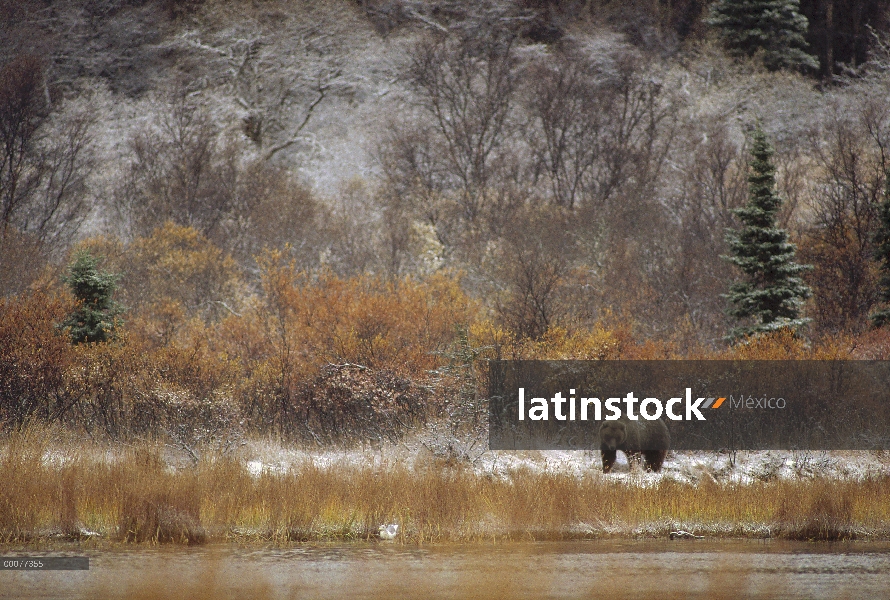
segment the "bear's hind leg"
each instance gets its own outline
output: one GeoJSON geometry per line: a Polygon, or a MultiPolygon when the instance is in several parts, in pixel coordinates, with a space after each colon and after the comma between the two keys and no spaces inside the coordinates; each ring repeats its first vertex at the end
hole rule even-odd
{"type": "Polygon", "coordinates": [[[644,460],[644,467],[646,471],[660,472],[665,458],[666,452],[665,450],[648,450],[643,452],[644,460]]]}

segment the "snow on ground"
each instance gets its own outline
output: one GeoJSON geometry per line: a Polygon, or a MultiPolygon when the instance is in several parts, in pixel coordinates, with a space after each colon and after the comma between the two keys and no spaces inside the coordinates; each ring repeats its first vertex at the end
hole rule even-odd
{"type": "MultiPolygon", "coordinates": [[[[694,484],[705,481],[748,484],[758,481],[803,479],[816,477],[861,480],[871,477],[890,476],[890,451],[739,451],[734,459],[727,453],[696,451],[670,452],[660,473],[644,473],[638,465],[630,466],[623,454],[619,453],[614,472],[603,476],[599,451],[490,451],[483,448],[475,454],[463,455],[459,461],[471,466],[477,474],[510,477],[512,473],[524,471],[582,476],[604,477],[639,485],[651,485],[665,479],[694,484]]],[[[348,450],[297,450],[266,441],[248,443],[243,450],[250,472],[256,476],[264,472],[284,472],[310,465],[319,468],[338,466],[369,467],[374,468],[404,464],[420,467],[433,461],[452,462],[454,458],[435,453],[422,443],[412,441],[382,447],[348,450]]]]}
{"type": "MultiPolygon", "coordinates": [[[[522,472],[562,474],[577,477],[604,477],[616,482],[647,486],[666,480],[693,484],[705,482],[750,484],[759,481],[805,479],[819,477],[853,480],[890,476],[890,451],[739,451],[734,459],[727,453],[696,451],[670,451],[660,473],[644,473],[638,465],[629,465],[625,456],[620,452],[613,473],[603,475],[599,451],[575,451],[561,450],[539,451],[488,451],[484,440],[470,443],[453,438],[431,437],[427,431],[397,444],[378,444],[348,449],[326,449],[300,448],[274,441],[254,439],[246,442],[237,452],[249,472],[256,477],[266,474],[282,474],[310,467],[322,470],[337,467],[376,469],[403,466],[420,469],[445,465],[464,465],[480,475],[507,478],[522,472]]],[[[78,444],[52,444],[44,450],[40,460],[45,467],[61,468],[75,460],[86,460],[109,464],[121,459],[127,452],[127,448],[110,446],[86,448],[78,444]]],[[[179,448],[169,444],[162,447],[162,456],[171,471],[190,467],[195,462],[179,448]]],[[[10,447],[0,447],[0,459],[9,451],[10,447]]]]}

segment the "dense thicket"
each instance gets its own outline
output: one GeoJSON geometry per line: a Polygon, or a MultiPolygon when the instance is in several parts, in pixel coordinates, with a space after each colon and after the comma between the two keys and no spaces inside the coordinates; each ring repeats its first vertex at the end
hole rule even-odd
{"type": "Polygon", "coordinates": [[[890,177],[886,177],[884,193],[878,208],[879,223],[873,235],[873,240],[875,247],[875,253],[874,257],[879,263],[881,277],[879,282],[880,290],[880,300],[885,304],[869,316],[874,327],[885,327],[890,321],[890,309],[885,305],[890,304],[890,177]]]}

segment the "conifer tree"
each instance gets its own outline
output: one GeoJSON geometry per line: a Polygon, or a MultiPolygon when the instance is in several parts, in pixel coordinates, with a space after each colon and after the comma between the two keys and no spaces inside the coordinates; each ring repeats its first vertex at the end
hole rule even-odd
{"type": "Polygon", "coordinates": [[[732,303],[727,313],[740,321],[750,323],[733,328],[728,338],[736,339],[753,334],[777,330],[785,327],[798,328],[810,320],[800,318],[800,309],[803,302],[812,293],[799,275],[812,267],[794,262],[796,247],[787,240],[787,231],[776,226],[776,216],[782,202],[775,190],[775,169],[772,163],[773,151],[764,132],[758,127],[752,135],[753,146],[751,152],[748,204],[733,211],[743,223],[740,229],[727,231],[727,239],[732,255],[722,257],[737,266],[745,274],[745,280],[734,283],[725,297],[732,303]]]}
{"type": "MultiPolygon", "coordinates": [[[[878,227],[873,236],[873,241],[875,246],[874,255],[880,264],[881,276],[879,282],[880,298],[883,303],[890,304],[890,170],[885,175],[885,185],[883,199],[878,208],[878,227]]],[[[874,328],[882,327],[890,323],[890,308],[886,307],[876,311],[869,316],[874,328]]]]}
{"type": "Polygon", "coordinates": [[[63,279],[79,302],[78,306],[66,320],[61,323],[61,327],[67,329],[73,344],[84,343],[103,342],[109,340],[113,335],[115,328],[121,324],[121,320],[117,318],[123,311],[122,307],[112,299],[116,289],[118,276],[98,269],[98,260],[86,252],[79,252],[69,268],[69,275],[63,279]]]}
{"type": "Polygon", "coordinates": [[[805,51],[807,44],[805,37],[809,25],[808,20],[799,10],[799,0],[719,0],[711,6],[707,23],[717,28],[724,44],[732,54],[749,57],[758,55],[769,70],[810,68],[818,69],[817,59],[805,51]]]}

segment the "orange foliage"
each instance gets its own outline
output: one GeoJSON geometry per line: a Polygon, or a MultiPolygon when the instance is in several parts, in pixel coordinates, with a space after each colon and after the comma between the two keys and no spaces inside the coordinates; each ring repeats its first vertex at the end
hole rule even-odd
{"type": "Polygon", "coordinates": [[[549,327],[539,339],[519,338],[505,328],[496,325],[490,321],[482,321],[471,326],[469,333],[471,347],[483,348],[482,357],[487,358],[513,360],[594,360],[617,359],[621,353],[621,340],[614,332],[606,329],[598,324],[588,331],[579,330],[571,331],[563,327],[549,327]]]}
{"type": "Polygon", "coordinates": [[[34,417],[51,420],[59,419],[72,407],[72,399],[65,383],[65,373],[72,361],[73,352],[68,337],[54,325],[74,309],[74,301],[69,297],[33,293],[17,297],[0,298],[0,422],[20,426],[28,419],[34,417]]]}
{"type": "Polygon", "coordinates": [[[312,277],[299,271],[293,262],[283,264],[278,251],[268,253],[260,259],[265,305],[254,313],[262,331],[269,336],[269,348],[279,356],[312,368],[327,362],[349,362],[419,374],[440,364],[437,355],[445,350],[454,339],[459,326],[468,323],[471,317],[470,302],[455,278],[444,275],[434,275],[422,281],[410,278],[387,280],[372,276],[344,279],[328,274],[312,277]]]}
{"type": "Polygon", "coordinates": [[[682,358],[673,343],[652,340],[636,341],[629,328],[620,326],[610,327],[599,322],[588,328],[569,329],[561,326],[548,328],[539,339],[520,339],[504,328],[486,320],[474,324],[470,329],[470,346],[481,349],[481,357],[491,359],[522,360],[661,360],[682,358]]]}
{"type": "Polygon", "coordinates": [[[752,336],[713,356],[712,358],[732,360],[840,360],[853,358],[851,351],[852,343],[848,338],[842,336],[825,338],[818,343],[810,342],[789,328],[784,328],[774,332],[752,336]]]}
{"type": "Polygon", "coordinates": [[[850,341],[851,354],[857,359],[868,360],[886,360],[890,359],[890,328],[886,327],[870,330],[864,333],[850,341]]]}
{"type": "Polygon", "coordinates": [[[117,239],[103,236],[87,239],[78,244],[74,251],[85,250],[102,259],[103,268],[121,275],[118,298],[128,311],[125,316],[130,332],[158,346],[172,344],[182,330],[187,338],[187,330],[196,326],[191,320],[198,319],[210,324],[238,312],[247,294],[241,271],[234,259],[193,228],[168,222],[148,236],[137,238],[126,247],[117,239]]]}
{"type": "MultiPolygon", "coordinates": [[[[454,385],[460,390],[480,384],[474,359],[600,360],[713,359],[886,359],[890,354],[890,334],[878,330],[855,336],[825,337],[813,342],[788,330],[753,337],[724,350],[682,347],[683,331],[677,333],[675,342],[636,339],[629,318],[604,314],[604,320],[588,327],[569,322],[547,328],[537,339],[521,338],[492,320],[478,318],[483,308],[468,298],[454,274],[442,273],[422,279],[388,279],[367,275],[349,278],[302,272],[285,251],[269,251],[259,258],[259,287],[251,294],[233,260],[193,230],[169,224],[127,246],[111,238],[94,238],[80,246],[105,257],[104,268],[122,273],[122,299],[128,307],[123,328],[114,342],[73,347],[55,326],[75,307],[69,295],[25,294],[0,300],[0,421],[19,426],[31,418],[64,421],[116,436],[174,433],[181,442],[199,428],[205,440],[215,427],[228,427],[242,419],[258,430],[306,431],[310,407],[316,423],[341,422],[347,402],[365,402],[363,394],[341,397],[337,382],[342,372],[371,389],[380,381],[407,381],[426,378],[429,372],[457,360],[471,377],[454,385]],[[362,365],[330,368],[327,363],[362,365]],[[316,402],[323,389],[326,402],[316,402]]],[[[377,412],[364,420],[370,422],[402,405],[380,392],[377,412]]],[[[423,405],[411,400],[409,413],[422,419],[423,405]]],[[[317,440],[322,425],[302,437],[317,440]]]]}

